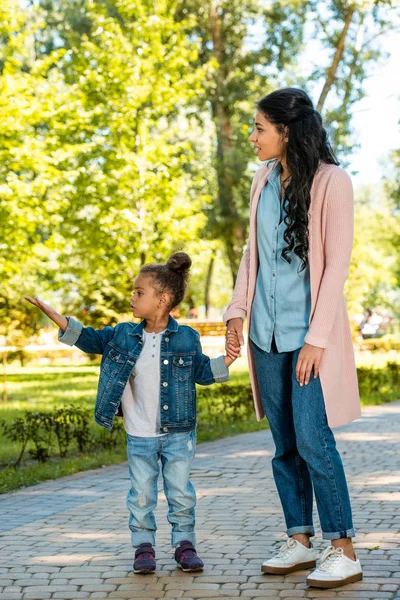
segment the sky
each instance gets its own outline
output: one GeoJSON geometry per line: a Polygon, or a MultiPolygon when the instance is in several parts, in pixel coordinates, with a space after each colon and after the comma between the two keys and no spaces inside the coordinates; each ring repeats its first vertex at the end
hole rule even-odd
{"type": "Polygon", "coordinates": [[[384,50],[391,53],[388,59],[380,61],[373,70],[373,74],[364,82],[365,97],[354,106],[352,124],[360,147],[350,157],[350,170],[359,172],[352,176],[354,187],[356,188],[364,184],[371,184],[379,182],[387,168],[387,159],[392,149],[400,149],[400,130],[399,126],[400,116],[400,34],[393,33],[385,38],[384,50]]]}

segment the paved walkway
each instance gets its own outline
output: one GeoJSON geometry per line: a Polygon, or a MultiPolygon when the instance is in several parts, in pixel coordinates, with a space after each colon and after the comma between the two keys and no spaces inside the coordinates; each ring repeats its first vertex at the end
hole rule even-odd
{"type": "MultiPolygon", "coordinates": [[[[165,519],[166,503],[161,496],[157,514],[159,529],[158,570],[154,576],[135,576],[132,572],[132,551],[129,545],[125,499],[128,483],[126,465],[105,468],[38,485],[0,498],[0,523],[3,534],[0,540],[0,599],[44,599],[116,598],[133,600],[167,598],[240,598],[253,599],[336,598],[389,599],[400,598],[400,403],[364,409],[363,418],[335,432],[343,456],[349,480],[357,532],[356,545],[365,570],[364,581],[333,591],[311,590],[305,586],[305,571],[284,577],[260,575],[260,563],[282,542],[284,526],[270,468],[273,446],[269,431],[244,435],[199,446],[193,476],[198,496],[198,548],[207,565],[203,574],[185,574],[176,570],[171,552],[168,548],[169,530],[165,519]]],[[[318,550],[324,547],[317,531],[316,542],[318,550]]]]}

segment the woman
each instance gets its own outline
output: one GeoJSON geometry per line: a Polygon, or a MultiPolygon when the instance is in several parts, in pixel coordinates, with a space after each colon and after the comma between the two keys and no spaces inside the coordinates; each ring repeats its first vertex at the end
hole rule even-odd
{"type": "Polygon", "coordinates": [[[251,379],[258,420],[267,415],[276,448],[273,471],[287,526],[288,541],[275,556],[263,563],[262,572],[282,574],[316,566],[316,554],[309,539],[314,535],[312,516],[313,487],[324,539],[330,540],[330,545],[322,554],[320,566],[308,576],[307,585],[330,588],[362,579],[362,570],[350,539],[354,536],[351,507],[344,470],[331,428],[350,422],[361,415],[352,341],[343,288],[348,274],[353,238],[353,198],[350,177],[338,166],[320,117],[306,93],[298,89],[289,88],[272,92],[258,103],[254,130],[249,139],[253,143],[259,159],[265,162],[255,175],[251,192],[250,225],[249,241],[242,259],[232,300],[223,316],[227,328],[226,348],[231,357],[236,357],[243,342],[243,321],[247,314],[249,335],[248,354],[251,379]]]}

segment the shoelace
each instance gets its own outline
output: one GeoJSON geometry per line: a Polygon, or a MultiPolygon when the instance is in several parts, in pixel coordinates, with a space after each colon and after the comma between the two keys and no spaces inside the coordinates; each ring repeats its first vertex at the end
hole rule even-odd
{"type": "Polygon", "coordinates": [[[328,573],[331,572],[337,563],[343,556],[343,550],[340,548],[335,548],[331,546],[326,549],[322,555],[320,564],[317,570],[328,573]]]}
{"type": "Polygon", "coordinates": [[[181,557],[186,558],[197,558],[197,557],[196,553],[192,550],[191,549],[187,549],[181,553],[181,557]]]}
{"type": "Polygon", "coordinates": [[[296,544],[294,540],[290,537],[285,544],[279,549],[279,557],[283,559],[290,555],[292,552],[295,547],[296,549],[296,544]]]}
{"type": "Polygon", "coordinates": [[[153,558],[153,554],[149,552],[145,551],[142,551],[144,552],[140,552],[137,556],[137,560],[138,558],[143,559],[151,559],[153,558]]]}

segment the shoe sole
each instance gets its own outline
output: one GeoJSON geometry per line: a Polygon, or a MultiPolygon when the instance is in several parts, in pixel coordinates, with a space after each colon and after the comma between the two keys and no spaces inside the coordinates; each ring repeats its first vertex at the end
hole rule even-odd
{"type": "Polygon", "coordinates": [[[199,572],[204,570],[204,567],[194,568],[184,569],[178,562],[176,566],[184,572],[199,572]]]}
{"type": "Polygon", "coordinates": [[[343,586],[352,583],[363,580],[363,576],[362,572],[357,574],[341,580],[336,580],[324,581],[315,579],[307,578],[306,583],[309,587],[317,587],[326,589],[329,588],[334,588],[343,586]]]}
{"type": "Polygon", "coordinates": [[[283,575],[291,573],[296,571],[303,570],[312,569],[316,567],[316,560],[308,561],[309,562],[297,563],[289,567],[277,567],[265,565],[261,565],[261,571],[264,573],[270,574],[283,575]]]}
{"type": "Polygon", "coordinates": [[[134,568],[134,574],[144,574],[142,575],[149,574],[154,574],[155,570],[156,569],[145,569],[135,570],[134,568]]]}

